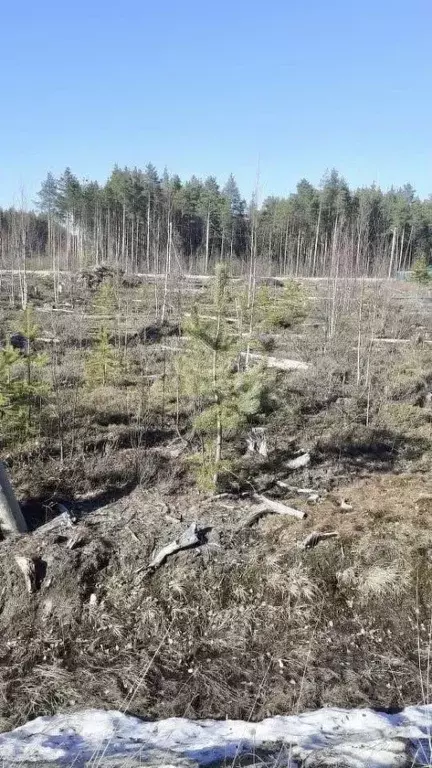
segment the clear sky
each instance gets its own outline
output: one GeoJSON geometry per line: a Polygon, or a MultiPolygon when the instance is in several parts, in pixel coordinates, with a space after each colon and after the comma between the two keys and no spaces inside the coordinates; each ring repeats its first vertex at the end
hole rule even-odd
{"type": "Polygon", "coordinates": [[[223,182],[232,170],[245,196],[252,192],[259,167],[260,196],[289,193],[302,176],[317,184],[327,168],[336,167],[353,186],[375,182],[385,187],[411,182],[422,197],[432,192],[432,0],[221,0],[212,3],[198,0],[38,0],[3,2],[0,17],[0,206],[19,201],[22,190],[29,205],[49,169],[58,175],[68,164],[77,175],[105,181],[114,163],[141,167],[150,161],[183,177],[214,175],[223,182]]]}

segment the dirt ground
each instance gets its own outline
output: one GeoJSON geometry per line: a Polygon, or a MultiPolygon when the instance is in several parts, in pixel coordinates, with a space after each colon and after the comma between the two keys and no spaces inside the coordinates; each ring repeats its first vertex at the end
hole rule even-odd
{"type": "MultiPolygon", "coordinates": [[[[191,441],[186,415],[176,425],[172,412],[144,407],[139,383],[166,368],[165,347],[179,345],[179,336],[157,338],[155,343],[136,335],[149,318],[141,313],[128,315],[127,332],[133,341],[124,346],[131,361],[121,384],[90,392],[78,388],[84,359],[95,332],[92,318],[71,324],[69,316],[48,308],[44,296],[37,298],[44,335],[59,338],[61,351],[52,352],[57,381],[64,382],[45,424],[51,429],[30,444],[5,451],[12,477],[32,532],[0,543],[0,726],[4,731],[38,715],[91,706],[120,709],[145,717],[177,716],[255,719],[328,705],[393,708],[428,700],[432,571],[432,480],[431,423],[432,355],[429,292],[402,285],[368,287],[370,301],[360,314],[358,289],[344,288],[332,295],[332,284],[308,285],[310,308],[303,324],[279,334],[274,354],[308,361],[309,371],[276,375],[277,405],[266,420],[269,458],[246,457],[242,439],[229,445],[243,456],[236,484],[220,497],[200,492],[184,460],[191,441]],[[306,512],[304,520],[270,513],[249,526],[244,524],[256,507],[252,490],[306,512]],[[199,545],[169,557],[157,570],[147,569],[154,554],[182,534],[193,522],[198,526],[199,545]],[[37,573],[35,591],[28,593],[16,556],[34,561],[37,573]],[[62,503],[74,517],[73,525],[47,530],[43,524],[62,512],[62,503]],[[312,532],[338,534],[306,550],[301,543],[312,532]],[[289,470],[289,460],[308,450],[311,463],[303,469],[289,470]],[[329,339],[329,317],[337,329],[329,339]],[[296,492],[310,487],[312,495],[296,492]]],[[[129,306],[142,295],[140,286],[127,291],[129,306]]],[[[90,312],[92,297],[83,293],[80,313],[90,312]]],[[[4,295],[3,314],[13,323],[14,313],[4,295]]],[[[112,333],[124,340],[125,328],[116,319],[112,333]]],[[[176,326],[175,297],[170,324],[176,326]]]]}
{"type": "Polygon", "coordinates": [[[269,514],[250,528],[240,529],[253,504],[249,498],[201,499],[194,491],[173,497],[137,489],[112,504],[75,505],[76,525],[45,534],[43,528],[19,540],[3,542],[0,552],[2,578],[1,613],[1,716],[4,729],[34,716],[72,707],[99,706],[124,709],[143,716],[260,717],[326,705],[398,707],[426,696],[429,682],[418,677],[430,649],[430,583],[432,572],[432,539],[428,525],[432,509],[432,482],[429,476],[403,475],[365,478],[327,494],[311,505],[292,494],[288,503],[308,513],[304,521],[269,514]],[[203,545],[175,555],[153,573],[146,571],[153,552],[178,537],[194,521],[203,532],[203,545]],[[39,591],[28,595],[15,555],[32,558],[45,564],[39,591]],[[299,546],[311,531],[337,531],[340,538],[319,543],[314,549],[304,550],[299,546]]]}

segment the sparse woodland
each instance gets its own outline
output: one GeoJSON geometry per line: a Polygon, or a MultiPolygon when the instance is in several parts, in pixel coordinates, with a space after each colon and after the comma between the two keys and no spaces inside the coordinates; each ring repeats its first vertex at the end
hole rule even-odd
{"type": "Polygon", "coordinates": [[[427,698],[424,680],[428,673],[431,569],[430,516],[432,509],[432,295],[428,268],[432,234],[432,207],[407,188],[383,194],[376,187],[352,192],[335,172],[317,189],[303,181],[289,198],[245,206],[232,178],[222,191],[213,180],[184,182],[148,167],[145,172],[115,169],[105,186],[79,181],[69,172],[43,182],[38,213],[8,211],[1,213],[0,447],[31,533],[0,540],[0,570],[4,586],[0,598],[0,716],[9,728],[33,716],[71,707],[106,706],[140,714],[259,718],[322,705],[394,707],[427,698]],[[26,582],[18,563],[30,563],[26,582]],[[411,279],[393,279],[408,268],[411,279]],[[61,519],[67,509],[70,528],[61,519]]]}
{"type": "Polygon", "coordinates": [[[37,212],[28,213],[23,210],[0,211],[0,263],[3,268],[52,268],[55,274],[60,270],[77,270],[101,263],[109,263],[128,272],[160,273],[180,266],[186,272],[212,274],[216,263],[227,262],[234,273],[247,273],[252,261],[257,264],[261,273],[299,276],[356,275],[393,275],[400,270],[406,270],[418,258],[429,258],[432,241],[432,202],[418,198],[410,185],[384,192],[375,186],[352,190],[334,169],[324,177],[318,189],[302,178],[295,192],[285,198],[269,197],[259,204],[255,197],[246,204],[232,175],[221,189],[214,177],[184,181],[166,171],[161,176],[150,163],[145,170],[115,167],[105,184],[78,179],[68,167],[59,179],[49,173],[42,185],[36,204],[37,212]]]}

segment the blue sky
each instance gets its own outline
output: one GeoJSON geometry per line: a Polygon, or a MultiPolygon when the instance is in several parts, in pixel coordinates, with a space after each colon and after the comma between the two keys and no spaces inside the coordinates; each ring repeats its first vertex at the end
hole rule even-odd
{"type": "Polygon", "coordinates": [[[194,0],[95,0],[67,2],[19,0],[2,4],[0,58],[1,84],[0,119],[0,206],[18,202],[22,191],[29,206],[48,169],[59,175],[68,164],[78,176],[104,180],[114,164],[143,166],[150,161],[182,176],[214,174],[223,182],[232,170],[244,195],[250,196],[259,170],[260,196],[289,193],[302,176],[317,184],[327,168],[336,167],[353,186],[375,182],[385,187],[411,182],[422,197],[432,192],[432,60],[431,56],[432,4],[429,0],[308,0],[247,0],[220,0],[216,4],[194,0]]]}

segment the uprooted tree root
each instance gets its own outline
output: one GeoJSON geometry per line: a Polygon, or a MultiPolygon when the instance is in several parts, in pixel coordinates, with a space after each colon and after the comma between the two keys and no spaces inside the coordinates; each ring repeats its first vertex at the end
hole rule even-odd
{"type": "MultiPolygon", "coordinates": [[[[0,544],[2,583],[0,609],[0,718],[9,727],[38,715],[73,708],[95,706],[126,709],[142,716],[261,717],[326,705],[395,707],[422,699],[419,670],[427,668],[429,605],[432,571],[426,522],[432,508],[432,485],[418,475],[364,479],[341,494],[350,499],[349,511],[329,497],[313,506],[307,520],[268,515],[251,528],[241,529],[241,522],[250,511],[245,500],[228,498],[207,502],[196,495],[170,498],[170,508],[154,493],[136,490],[122,499],[82,517],[71,532],[60,529],[32,534],[0,544]],[[176,553],[152,573],[146,567],[156,551],[180,535],[194,519],[201,528],[212,529],[202,546],[176,553]],[[28,593],[15,556],[43,560],[46,569],[36,592],[28,593]],[[337,529],[340,538],[328,538],[309,550],[298,546],[311,531],[337,529]]],[[[294,502],[304,508],[305,499],[294,502]]]]}

